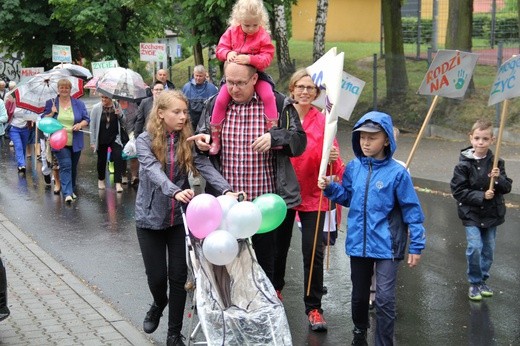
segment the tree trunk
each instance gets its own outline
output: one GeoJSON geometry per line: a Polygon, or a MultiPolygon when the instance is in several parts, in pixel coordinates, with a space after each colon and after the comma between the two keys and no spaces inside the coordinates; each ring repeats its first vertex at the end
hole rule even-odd
{"type": "MultiPolygon", "coordinates": [[[[449,0],[449,6],[448,21],[445,45],[446,49],[458,50],[471,52],[472,48],[472,28],[473,0],[449,0]]],[[[468,86],[467,93],[473,93],[475,89],[473,78],[472,78],[468,86]]]]}
{"type": "Polygon", "coordinates": [[[295,71],[295,67],[292,62],[290,56],[288,43],[287,38],[287,24],[285,14],[285,8],[283,4],[275,5],[275,30],[274,35],[276,43],[276,52],[279,71],[279,80],[284,80],[290,77],[295,71]]]}
{"type": "Polygon", "coordinates": [[[204,65],[203,53],[203,49],[199,39],[196,43],[195,46],[194,44],[192,50],[193,48],[194,64],[197,65],[204,65]]]}
{"type": "Polygon", "coordinates": [[[217,80],[217,69],[219,66],[219,62],[216,58],[216,45],[212,45],[208,47],[208,71],[210,79],[210,81],[218,87],[219,87],[219,84],[217,80]]]}
{"type": "Polygon", "coordinates": [[[382,0],[382,11],[384,32],[385,65],[386,79],[386,93],[388,102],[397,102],[403,98],[407,93],[408,89],[408,81],[405,61],[403,41],[401,13],[401,0],[382,0]]]}
{"type": "Polygon", "coordinates": [[[325,44],[326,24],[328,9],[328,0],[317,0],[317,10],[315,26],[314,32],[313,47],[313,62],[317,61],[319,58],[325,54],[325,44]]]}

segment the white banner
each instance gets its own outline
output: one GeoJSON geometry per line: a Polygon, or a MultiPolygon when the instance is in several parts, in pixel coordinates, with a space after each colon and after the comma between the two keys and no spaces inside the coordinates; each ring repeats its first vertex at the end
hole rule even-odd
{"type": "Polygon", "coordinates": [[[92,62],[92,73],[93,77],[102,77],[107,70],[111,68],[119,67],[117,60],[110,60],[106,61],[92,62]]]}
{"type": "Polygon", "coordinates": [[[22,81],[35,75],[39,73],[45,72],[43,67],[28,67],[26,68],[22,68],[21,70],[20,77],[20,81],[22,81]]]}
{"type": "Polygon", "coordinates": [[[140,61],[156,62],[160,62],[167,63],[167,53],[165,44],[153,43],[140,43],[140,61]]]}
{"type": "Polygon", "coordinates": [[[454,50],[440,50],[436,55],[426,74],[417,94],[426,95],[436,95],[451,98],[461,98],[464,96],[470,81],[478,58],[477,54],[454,50]]]}
{"type": "Polygon", "coordinates": [[[490,97],[487,105],[490,106],[508,99],[514,98],[520,96],[520,55],[516,55],[511,58],[502,64],[499,69],[491,89],[490,97]]]}
{"type": "Polygon", "coordinates": [[[344,60],[344,52],[336,54],[336,47],[332,48],[311,66],[307,67],[307,71],[310,75],[316,85],[321,89],[325,91],[325,108],[324,106],[326,120],[324,134],[324,138],[322,154],[322,158],[320,166],[319,177],[325,176],[331,148],[337,131],[337,124],[339,109],[338,105],[342,88],[342,76],[344,60]]]}

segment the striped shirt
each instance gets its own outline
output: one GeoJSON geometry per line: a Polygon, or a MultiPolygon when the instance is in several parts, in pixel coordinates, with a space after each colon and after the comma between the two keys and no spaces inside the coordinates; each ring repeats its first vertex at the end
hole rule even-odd
{"type": "Polygon", "coordinates": [[[235,191],[246,191],[249,201],[265,193],[275,193],[274,155],[271,150],[264,153],[254,152],[251,148],[252,142],[266,132],[266,118],[264,114],[264,104],[255,94],[249,102],[240,104],[231,101],[227,107],[226,118],[222,126],[221,141],[221,159],[223,175],[235,191]]]}

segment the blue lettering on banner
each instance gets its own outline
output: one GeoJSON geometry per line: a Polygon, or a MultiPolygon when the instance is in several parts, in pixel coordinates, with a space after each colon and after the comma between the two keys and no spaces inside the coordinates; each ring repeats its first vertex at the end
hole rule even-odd
{"type": "Polygon", "coordinates": [[[313,74],[311,77],[311,78],[316,85],[322,89],[323,77],[323,71],[321,71],[317,74],[313,74]]]}
{"type": "Polygon", "coordinates": [[[516,78],[514,74],[504,80],[500,80],[498,81],[494,84],[494,88],[491,94],[502,93],[507,89],[508,90],[509,90],[515,87],[515,83],[514,82],[516,78]]]}
{"type": "Polygon", "coordinates": [[[350,92],[355,95],[359,95],[360,91],[360,90],[359,86],[357,86],[345,80],[342,80],[341,87],[343,89],[350,92]]]}

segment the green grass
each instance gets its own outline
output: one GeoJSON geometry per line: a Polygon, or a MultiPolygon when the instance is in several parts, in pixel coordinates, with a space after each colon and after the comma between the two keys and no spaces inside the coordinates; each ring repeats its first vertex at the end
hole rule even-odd
{"type": "MultiPolygon", "coordinates": [[[[380,43],[350,42],[327,42],[326,51],[333,47],[337,47],[337,52],[345,52],[344,70],[349,73],[365,81],[366,85],[355,108],[350,121],[354,122],[373,106],[373,91],[374,87],[373,78],[373,55],[377,54],[377,101],[378,109],[387,112],[392,115],[396,124],[405,130],[416,131],[421,125],[429,109],[429,97],[416,94],[428,68],[427,61],[411,58],[406,60],[409,91],[405,101],[397,104],[392,104],[386,100],[386,86],[384,60],[379,58],[380,50],[380,43]]],[[[456,131],[465,132],[477,118],[496,119],[495,107],[488,107],[487,102],[490,90],[496,74],[496,66],[477,65],[474,72],[474,79],[475,91],[463,101],[442,98],[438,104],[430,123],[448,127],[456,131]]],[[[290,40],[289,45],[291,58],[295,61],[296,69],[312,65],[312,42],[290,40]]],[[[180,87],[188,80],[188,69],[194,66],[193,56],[172,66],[173,82],[180,87]]],[[[520,131],[520,103],[518,99],[514,99],[510,103],[507,122],[508,130],[520,131]]],[[[279,76],[276,64],[272,64],[266,71],[278,82],[279,76]]],[[[277,83],[277,89],[283,92],[287,92],[287,81],[277,83]]],[[[406,45],[406,51],[414,57],[416,49],[414,45],[406,45]]],[[[420,51],[426,53],[428,47],[424,45],[420,51]]],[[[204,62],[207,62],[207,49],[204,53],[204,62]]]]}

